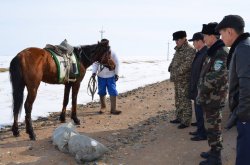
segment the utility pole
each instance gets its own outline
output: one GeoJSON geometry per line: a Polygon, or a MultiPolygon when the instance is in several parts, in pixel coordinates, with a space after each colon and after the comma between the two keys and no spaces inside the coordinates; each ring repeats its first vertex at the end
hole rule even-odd
{"type": "Polygon", "coordinates": [[[103,30],[103,26],[102,25],[102,29],[99,31],[101,35],[101,39],[103,39],[103,34],[106,32],[103,30]]]}
{"type": "Polygon", "coordinates": [[[170,45],[169,41],[167,44],[168,44],[167,57],[167,61],[169,61],[169,43],[170,45]]]}

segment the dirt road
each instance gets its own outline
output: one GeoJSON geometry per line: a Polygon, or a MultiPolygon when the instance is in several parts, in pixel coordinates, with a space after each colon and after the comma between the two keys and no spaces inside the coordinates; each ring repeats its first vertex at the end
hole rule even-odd
{"type": "MultiPolygon", "coordinates": [[[[107,164],[150,165],[154,164],[161,165],[196,165],[203,160],[199,155],[201,151],[206,151],[209,149],[206,141],[194,142],[189,140],[191,136],[188,133],[195,130],[195,127],[190,127],[183,130],[177,129],[177,125],[170,124],[168,121],[174,118],[174,95],[173,84],[168,81],[157,83],[122,94],[120,94],[118,102],[118,108],[124,112],[119,116],[110,115],[108,107],[105,113],[101,115],[97,113],[100,107],[98,103],[93,103],[85,105],[78,105],[78,116],[81,121],[81,125],[77,127],[77,132],[86,134],[106,145],[110,149],[109,153],[104,155],[101,159],[85,164],[107,164]]],[[[30,141],[22,124],[21,136],[17,138],[13,137],[11,131],[2,130],[0,133],[0,164],[6,164],[10,165],[15,164],[49,164],[62,165],[77,164],[72,155],[62,153],[52,145],[51,137],[54,129],[61,124],[58,120],[58,114],[52,114],[47,118],[42,118],[33,123],[37,137],[37,141],[30,141]]],[[[235,161],[235,153],[236,131],[234,127],[232,130],[228,131],[223,130],[224,143],[224,149],[222,153],[223,165],[233,165],[235,161]]],[[[224,111],[224,118],[228,117],[226,108],[224,111]]],[[[71,120],[67,115],[67,123],[71,120]]]]}

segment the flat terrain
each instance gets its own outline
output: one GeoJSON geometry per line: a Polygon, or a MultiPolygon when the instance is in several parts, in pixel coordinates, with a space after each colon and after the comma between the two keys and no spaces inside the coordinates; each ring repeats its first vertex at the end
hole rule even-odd
{"type": "MultiPolygon", "coordinates": [[[[77,127],[77,132],[86,134],[107,146],[111,150],[100,159],[94,162],[84,164],[106,164],[151,165],[155,164],[160,165],[196,165],[203,160],[199,155],[201,151],[207,151],[209,148],[206,141],[194,142],[189,140],[191,136],[188,133],[195,130],[195,127],[191,127],[181,130],[177,129],[177,125],[171,124],[168,122],[174,118],[174,93],[173,84],[168,81],[157,83],[140,88],[121,94],[118,99],[118,109],[124,112],[120,115],[115,116],[109,114],[109,103],[105,114],[98,114],[100,106],[98,103],[90,103],[86,105],[78,104],[78,116],[81,121],[81,125],[77,127]]],[[[37,141],[30,141],[28,136],[25,132],[23,123],[21,126],[21,136],[16,138],[12,136],[12,134],[8,129],[0,131],[0,164],[6,164],[10,165],[19,164],[32,164],[72,165],[77,164],[73,156],[61,152],[52,145],[51,137],[54,129],[61,124],[58,120],[58,113],[53,113],[47,118],[41,118],[33,123],[37,137],[37,141]]],[[[222,153],[223,165],[233,165],[235,161],[236,129],[228,131],[223,130],[224,145],[224,149],[222,153]]],[[[224,114],[224,119],[228,118],[228,111],[225,107],[224,114]]],[[[67,115],[67,123],[71,120],[67,115]]]]}

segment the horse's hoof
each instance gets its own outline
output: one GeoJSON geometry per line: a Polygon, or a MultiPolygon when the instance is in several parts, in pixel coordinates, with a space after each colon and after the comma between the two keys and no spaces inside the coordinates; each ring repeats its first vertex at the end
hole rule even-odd
{"type": "Polygon", "coordinates": [[[26,133],[30,135],[29,136],[30,140],[36,140],[36,135],[33,130],[33,128],[29,129],[26,129],[26,133]]]}
{"type": "Polygon", "coordinates": [[[20,136],[20,132],[19,132],[18,128],[16,128],[12,127],[12,130],[13,136],[18,137],[20,136]]]}
{"type": "Polygon", "coordinates": [[[34,134],[28,136],[31,138],[29,139],[35,141],[36,139],[36,135],[34,134]]]}
{"type": "Polygon", "coordinates": [[[76,118],[72,118],[75,124],[76,125],[80,125],[80,120],[76,118]]]}
{"type": "Polygon", "coordinates": [[[101,114],[105,113],[101,110],[97,113],[101,114]]]}
{"type": "Polygon", "coordinates": [[[77,119],[77,121],[74,121],[76,125],[80,125],[80,120],[77,119]]]}
{"type": "Polygon", "coordinates": [[[20,132],[19,131],[15,131],[14,133],[13,131],[13,136],[18,137],[20,136],[20,132]]]}
{"type": "Polygon", "coordinates": [[[61,123],[66,123],[66,121],[64,120],[60,120],[61,123]]]}
{"type": "Polygon", "coordinates": [[[61,113],[59,120],[62,122],[60,123],[65,123],[66,119],[65,121],[65,115],[62,115],[61,113]]]}

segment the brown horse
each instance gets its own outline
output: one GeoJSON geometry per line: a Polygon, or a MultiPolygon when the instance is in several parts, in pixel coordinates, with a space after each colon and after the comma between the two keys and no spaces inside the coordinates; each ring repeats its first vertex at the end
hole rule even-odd
{"type": "MultiPolygon", "coordinates": [[[[26,129],[26,133],[28,133],[31,140],[35,140],[36,136],[33,130],[31,117],[32,107],[36,97],[38,88],[41,81],[51,84],[59,84],[57,74],[58,73],[56,64],[50,53],[47,50],[38,48],[28,48],[23,50],[14,57],[11,62],[9,70],[10,72],[10,79],[12,84],[13,104],[13,110],[14,122],[12,127],[12,131],[14,136],[19,136],[18,123],[18,116],[22,108],[24,93],[24,88],[26,87],[28,92],[26,100],[24,106],[26,115],[25,117],[26,129]]],[[[115,64],[111,57],[110,46],[109,48],[108,42],[98,42],[98,44],[75,47],[73,52],[79,60],[80,66],[80,75],[75,82],[65,82],[64,97],[62,111],[60,117],[61,122],[65,122],[65,117],[66,107],[68,103],[70,90],[72,87],[72,107],[71,118],[75,123],[79,125],[80,121],[77,117],[76,109],[77,101],[77,96],[80,86],[82,80],[86,72],[86,70],[93,62],[97,61],[112,70],[115,68],[115,64]]]]}

